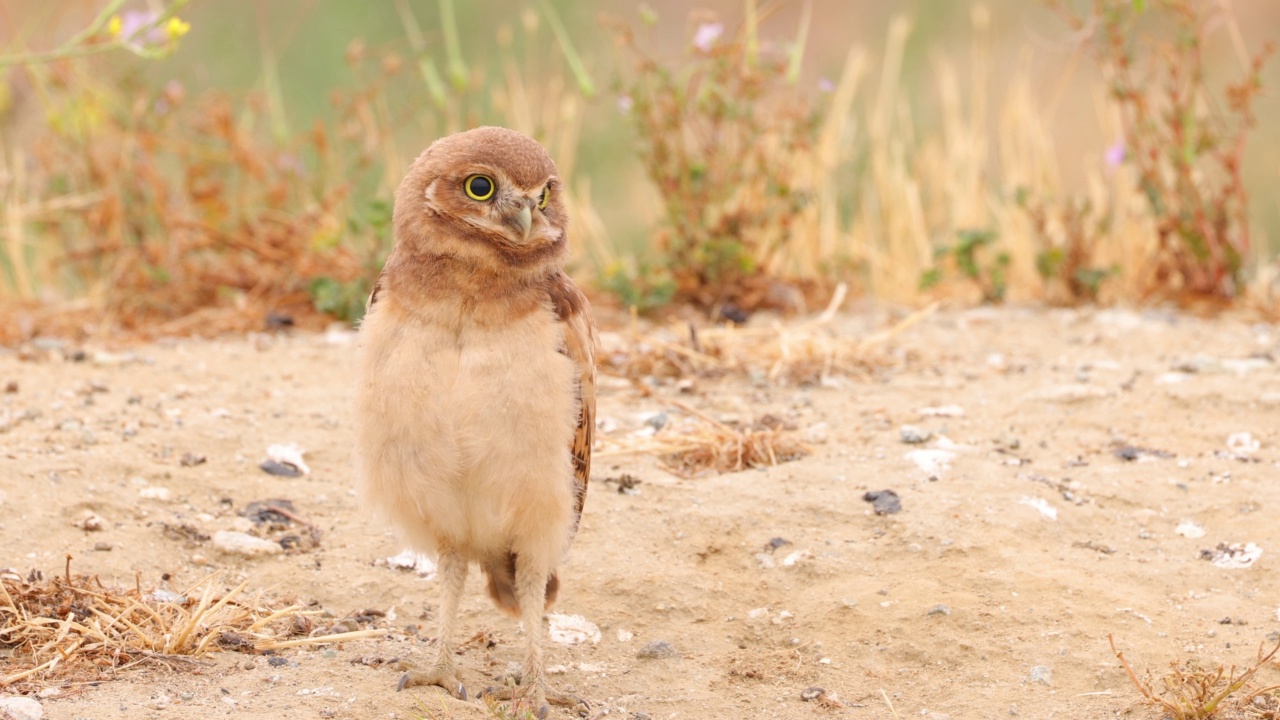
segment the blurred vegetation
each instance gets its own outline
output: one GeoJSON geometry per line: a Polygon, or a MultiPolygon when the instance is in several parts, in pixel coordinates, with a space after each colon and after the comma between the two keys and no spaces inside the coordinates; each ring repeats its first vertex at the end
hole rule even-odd
{"type": "Polygon", "coordinates": [[[1270,150],[1256,155],[1279,164],[1259,169],[1249,153],[1268,49],[1244,41],[1229,6],[1211,0],[992,1],[1000,18],[1035,18],[995,30],[989,6],[904,0],[896,10],[874,2],[711,2],[721,13],[613,0],[603,20],[570,0],[459,3],[453,0],[392,0],[372,6],[325,0],[283,4],[263,1],[86,3],[79,12],[27,0],[4,0],[0,25],[0,303],[12,308],[0,326],[9,342],[45,332],[215,332],[263,327],[284,320],[316,326],[331,318],[355,321],[392,239],[388,223],[392,191],[413,157],[435,137],[483,123],[518,128],[544,142],[566,176],[575,253],[570,270],[626,305],[651,310],[691,302],[718,317],[739,318],[761,307],[792,311],[813,307],[837,281],[872,297],[915,302],[922,294],[980,302],[1039,300],[1054,303],[1265,297],[1274,276],[1276,176],[1280,161],[1270,150]],[[1056,52],[1054,84],[1031,74],[1027,60],[1056,52]],[[1111,138],[1080,154],[1081,137],[1111,138]]]}
{"type": "Polygon", "coordinates": [[[1214,98],[1206,82],[1204,47],[1210,27],[1218,21],[1213,12],[1191,0],[1094,0],[1086,12],[1074,11],[1052,1],[1074,32],[1084,34],[1107,79],[1110,93],[1120,112],[1125,139],[1112,162],[1131,162],[1156,225],[1159,249],[1151,259],[1152,292],[1164,294],[1181,292],[1229,298],[1237,294],[1251,240],[1247,193],[1242,175],[1247,136],[1256,124],[1253,101],[1262,89],[1262,66],[1275,49],[1270,41],[1247,60],[1241,80],[1226,85],[1220,98],[1214,98]],[[1142,35],[1139,24],[1153,15],[1162,23],[1159,35],[1142,35]]]}

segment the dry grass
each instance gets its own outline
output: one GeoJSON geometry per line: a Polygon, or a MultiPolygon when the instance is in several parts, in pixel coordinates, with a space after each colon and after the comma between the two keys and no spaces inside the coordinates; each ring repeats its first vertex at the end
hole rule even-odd
{"type": "Polygon", "coordinates": [[[893,362],[883,350],[894,337],[932,314],[939,306],[936,302],[910,314],[887,329],[861,338],[851,337],[832,326],[847,296],[847,285],[839,284],[825,310],[811,319],[796,323],[771,322],[757,326],[741,327],[729,324],[701,329],[690,323],[676,322],[662,328],[641,330],[637,321],[627,333],[604,333],[599,357],[605,371],[633,379],[740,376],[772,384],[803,385],[830,384],[842,377],[864,378],[893,362]]]}
{"type": "Polygon", "coordinates": [[[0,644],[7,652],[0,686],[12,692],[53,683],[98,680],[122,670],[146,664],[179,668],[196,666],[197,659],[214,651],[257,652],[383,635],[385,630],[365,629],[327,634],[312,622],[313,611],[245,594],[247,581],[221,593],[218,574],[208,575],[182,593],[144,592],[140,585],[126,589],[104,586],[97,577],[71,574],[69,555],[63,576],[45,578],[35,570],[24,578],[11,570],[0,573],[0,644]]]}
{"type": "Polygon", "coordinates": [[[1116,649],[1114,638],[1108,635],[1111,649],[1123,666],[1131,682],[1143,696],[1146,702],[1157,707],[1175,720],[1280,720],[1280,685],[1273,685],[1244,692],[1255,674],[1280,652],[1280,642],[1269,652],[1260,644],[1255,663],[1240,671],[1233,665],[1229,670],[1221,664],[1212,669],[1201,668],[1192,661],[1180,664],[1173,661],[1168,672],[1157,681],[1153,680],[1149,671],[1140,679],[1121,651],[1116,649]]]}
{"type": "Polygon", "coordinates": [[[651,435],[635,434],[622,438],[601,437],[604,448],[593,453],[598,457],[640,454],[653,455],[674,474],[686,478],[712,473],[735,472],[750,468],[770,467],[809,455],[813,449],[776,417],[765,415],[748,426],[739,427],[722,422],[680,400],[668,400],[670,404],[684,413],[684,419],[668,423],[651,435]]]}

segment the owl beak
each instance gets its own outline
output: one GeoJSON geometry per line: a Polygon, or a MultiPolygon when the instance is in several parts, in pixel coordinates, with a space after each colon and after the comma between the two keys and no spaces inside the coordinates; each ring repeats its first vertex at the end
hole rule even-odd
{"type": "Polygon", "coordinates": [[[532,210],[530,206],[526,204],[522,204],[518,211],[509,216],[511,224],[518,228],[524,238],[527,239],[532,223],[532,210]]]}

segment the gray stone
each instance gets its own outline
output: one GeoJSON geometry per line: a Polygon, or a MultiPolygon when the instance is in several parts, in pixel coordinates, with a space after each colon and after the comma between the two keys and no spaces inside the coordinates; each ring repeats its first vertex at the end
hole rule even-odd
{"type": "Polygon", "coordinates": [[[679,657],[679,654],[675,647],[669,642],[664,640],[656,640],[647,644],[637,652],[637,657],[643,659],[666,659],[679,657]]]}

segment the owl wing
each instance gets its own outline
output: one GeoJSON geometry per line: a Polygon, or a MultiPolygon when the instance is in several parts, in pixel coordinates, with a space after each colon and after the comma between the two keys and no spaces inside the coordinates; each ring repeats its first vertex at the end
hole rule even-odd
{"type": "Polygon", "coordinates": [[[596,377],[595,355],[597,341],[595,324],[586,298],[568,276],[557,271],[547,282],[549,298],[558,320],[564,327],[564,346],[560,351],[572,360],[577,370],[577,386],[580,408],[578,423],[570,448],[574,467],[576,496],[574,526],[575,532],[581,516],[590,475],[591,456],[595,423],[596,377]]]}

